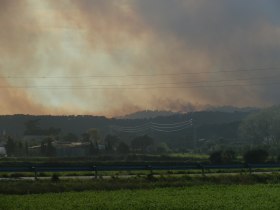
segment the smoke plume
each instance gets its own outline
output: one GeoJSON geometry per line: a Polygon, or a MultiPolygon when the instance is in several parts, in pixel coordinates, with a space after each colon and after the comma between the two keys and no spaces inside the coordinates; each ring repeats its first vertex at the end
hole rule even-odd
{"type": "Polygon", "coordinates": [[[264,106],[280,103],[277,88],[279,85],[280,25],[279,2],[275,0],[262,1],[248,0],[199,0],[173,0],[66,0],[62,1],[48,0],[44,1],[32,0],[0,0],[0,75],[1,81],[0,114],[24,113],[33,114],[88,114],[116,116],[143,109],[153,109],[177,111],[195,110],[204,105],[264,106]]]}

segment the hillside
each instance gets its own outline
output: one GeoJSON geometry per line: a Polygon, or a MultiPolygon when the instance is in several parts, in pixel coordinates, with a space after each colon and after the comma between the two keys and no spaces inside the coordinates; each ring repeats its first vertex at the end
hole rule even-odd
{"type": "Polygon", "coordinates": [[[194,127],[196,131],[196,138],[199,139],[213,140],[221,138],[230,139],[236,139],[239,123],[251,112],[222,112],[204,111],[202,112],[196,112],[188,114],[177,114],[169,116],[160,116],[150,119],[111,119],[103,117],[89,116],[42,116],[20,115],[0,116],[0,130],[6,134],[20,138],[24,136],[25,128],[25,123],[32,120],[38,120],[40,128],[44,129],[55,128],[60,128],[62,134],[72,133],[76,135],[80,136],[91,128],[97,128],[100,132],[102,138],[109,134],[113,134],[118,136],[125,141],[130,141],[133,137],[145,134],[149,135],[159,142],[165,142],[172,147],[178,147],[185,146],[189,147],[193,146],[194,127]],[[151,123],[168,124],[183,122],[191,119],[193,122],[193,126],[189,126],[185,129],[177,132],[163,132],[152,130],[148,128],[142,132],[141,128],[129,133],[121,131],[123,127],[137,128],[151,123]]]}
{"type": "Polygon", "coordinates": [[[157,111],[146,110],[148,111],[141,111],[133,113],[123,116],[117,117],[117,119],[148,119],[164,116],[169,116],[179,114],[174,112],[168,111],[161,111],[155,110],[157,111]]]}

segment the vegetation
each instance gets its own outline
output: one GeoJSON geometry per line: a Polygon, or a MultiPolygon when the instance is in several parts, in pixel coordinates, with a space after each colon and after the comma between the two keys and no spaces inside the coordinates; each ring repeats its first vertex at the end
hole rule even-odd
{"type": "Polygon", "coordinates": [[[278,196],[280,192],[280,185],[251,185],[247,186],[237,185],[202,185],[198,186],[175,188],[166,188],[147,190],[121,190],[106,192],[73,192],[57,194],[31,195],[16,196],[12,195],[2,195],[0,198],[0,209],[10,210],[19,209],[28,209],[32,210],[43,209],[114,209],[234,209],[279,209],[280,203],[278,196]]]}
{"type": "Polygon", "coordinates": [[[254,149],[256,150],[251,150],[247,151],[244,155],[244,161],[247,163],[264,163],[267,159],[269,155],[267,151],[263,149],[254,149]]]}
{"type": "Polygon", "coordinates": [[[237,185],[260,184],[280,184],[280,175],[275,173],[276,174],[260,174],[224,175],[214,175],[204,176],[198,175],[194,176],[186,175],[177,176],[167,175],[155,176],[150,174],[123,179],[112,175],[111,179],[94,179],[90,180],[70,179],[65,180],[60,178],[57,174],[54,174],[50,180],[26,181],[24,180],[2,181],[0,187],[0,194],[38,194],[55,192],[86,191],[90,190],[99,191],[107,190],[105,191],[124,189],[150,189],[170,187],[178,187],[193,186],[214,184],[217,185],[237,185]]]}
{"type": "Polygon", "coordinates": [[[250,145],[261,145],[270,149],[272,154],[278,153],[279,147],[280,132],[279,128],[280,122],[280,106],[262,110],[262,111],[250,115],[245,119],[243,120],[240,126],[239,133],[242,140],[247,142],[250,145]]]}
{"type": "MultiPolygon", "coordinates": [[[[42,117],[13,116],[22,119],[21,123],[25,125],[24,136],[8,135],[0,136],[0,140],[4,141],[8,157],[0,159],[0,166],[30,166],[34,165],[47,166],[75,166],[122,165],[138,165],[195,164],[199,166],[206,164],[257,163],[276,162],[280,159],[279,140],[280,136],[278,127],[280,123],[279,108],[275,107],[258,113],[233,113],[229,114],[214,112],[199,112],[192,115],[195,126],[173,134],[150,133],[146,135],[124,134],[109,132],[110,123],[121,126],[137,126],[147,120],[120,120],[101,118],[93,118],[88,116],[56,117],[40,116],[42,117]],[[95,125],[90,127],[79,125],[95,125]],[[41,117],[46,123],[41,123],[41,117]],[[62,123],[55,124],[61,120],[62,123]]],[[[234,174],[228,175],[219,174],[224,169],[208,170],[202,169],[187,171],[148,171],[105,172],[94,174],[94,172],[41,173],[37,175],[50,178],[46,180],[28,181],[24,180],[2,181],[0,187],[0,209],[75,209],[79,208],[86,209],[144,209],[172,209],[176,208],[207,209],[277,209],[280,204],[277,197],[280,192],[280,175],[276,173],[270,174],[250,174],[248,170],[229,170],[234,174]],[[93,178],[86,180],[66,179],[62,176],[81,176],[85,175],[93,178]],[[122,178],[123,173],[130,176],[122,178]]],[[[158,123],[179,122],[189,116],[183,115],[178,115],[152,119],[158,123]]],[[[0,176],[8,178],[24,176],[33,176],[33,173],[1,173],[0,176]]],[[[5,117],[0,117],[1,122],[5,117]]]]}
{"type": "Polygon", "coordinates": [[[120,144],[118,146],[116,151],[118,152],[116,153],[123,154],[128,154],[130,150],[129,146],[125,143],[124,142],[120,142],[120,144]]]}
{"type": "Polygon", "coordinates": [[[108,155],[104,154],[104,155],[101,154],[97,156],[85,157],[9,157],[0,159],[0,166],[22,166],[38,164],[42,165],[53,166],[62,165],[73,166],[77,166],[77,165],[81,166],[104,165],[133,165],[137,164],[141,165],[154,164],[159,165],[163,164],[190,163],[208,163],[208,155],[183,154],[170,154],[165,155],[155,154],[118,154],[108,155]]]}
{"type": "Polygon", "coordinates": [[[210,162],[216,164],[227,164],[232,163],[235,159],[235,152],[231,150],[226,150],[224,151],[217,151],[212,153],[209,157],[210,162]]]}
{"type": "Polygon", "coordinates": [[[154,141],[152,138],[147,135],[143,135],[145,136],[140,136],[133,139],[131,143],[132,150],[133,148],[135,151],[139,151],[143,153],[146,152],[149,146],[153,145],[154,141]]]}
{"type": "Polygon", "coordinates": [[[55,155],[60,157],[63,156],[90,156],[104,154],[121,153],[128,152],[127,147],[123,150],[118,148],[121,142],[120,148],[124,148],[124,144],[129,147],[129,152],[154,153],[160,154],[189,152],[196,153],[207,153],[218,149],[218,145],[226,144],[230,141],[233,143],[237,137],[237,132],[239,124],[249,113],[245,112],[227,113],[217,112],[202,112],[192,113],[192,115],[178,114],[170,116],[159,117],[149,120],[158,123],[173,123],[185,121],[187,119],[193,118],[197,131],[197,142],[195,145],[193,134],[193,129],[190,127],[182,131],[175,133],[151,132],[147,131],[147,135],[127,134],[121,132],[117,132],[111,127],[118,126],[122,127],[133,126],[138,126],[147,123],[147,119],[130,120],[122,119],[107,119],[104,117],[80,116],[32,116],[26,115],[4,116],[0,116],[0,128],[5,131],[5,136],[0,136],[0,144],[5,145],[8,149],[8,156],[12,157],[33,156],[49,156],[54,155],[54,151],[50,154],[45,152],[44,148],[40,149],[50,141],[56,149],[55,155]],[[7,145],[7,138],[11,138],[13,144],[7,145]],[[75,143],[83,143],[82,146],[76,146],[76,149],[70,149],[75,147],[75,143]],[[224,139],[224,143],[218,142],[219,139],[224,139]]]}
{"type": "MultiPolygon", "coordinates": [[[[0,136],[0,145],[5,145],[8,157],[84,157],[94,161],[110,161],[114,160],[119,161],[167,161],[206,162],[208,161],[215,164],[227,164],[236,162],[243,163],[253,163],[276,162],[280,159],[280,145],[279,141],[280,135],[278,129],[280,122],[280,107],[272,107],[272,108],[257,112],[235,112],[231,113],[215,112],[197,112],[190,115],[178,115],[159,117],[149,120],[167,126],[167,123],[178,122],[191,118],[195,126],[189,127],[182,131],[173,133],[149,132],[140,136],[135,133],[126,134],[121,132],[116,132],[111,124],[121,127],[125,126],[136,126],[138,130],[140,124],[148,126],[147,119],[131,120],[117,119],[108,119],[100,117],[82,116],[26,116],[22,115],[12,116],[0,116],[0,125],[8,131],[4,136],[0,136]],[[21,130],[21,135],[15,135],[18,131],[13,129],[12,125],[8,126],[3,122],[9,122],[14,120],[19,123],[25,128],[21,130]],[[184,158],[180,155],[185,153],[201,155],[210,154],[209,160],[207,157],[200,160],[197,158],[184,158]],[[262,155],[258,154],[254,155],[254,150],[263,149],[262,155]],[[66,123],[70,127],[65,127],[66,123]],[[87,127],[93,125],[94,127],[87,127]]],[[[130,127],[130,131],[134,131],[130,127]]]]}

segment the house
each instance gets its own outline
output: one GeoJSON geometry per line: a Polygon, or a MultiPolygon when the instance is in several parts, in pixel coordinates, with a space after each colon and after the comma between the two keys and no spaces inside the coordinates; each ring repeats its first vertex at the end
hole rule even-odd
{"type": "Polygon", "coordinates": [[[7,157],[7,155],[5,147],[0,147],[0,158],[3,157],[7,157]]]}
{"type": "Polygon", "coordinates": [[[6,140],[5,133],[4,130],[0,136],[0,157],[6,157],[7,155],[6,148],[5,150],[5,146],[6,140]]]}

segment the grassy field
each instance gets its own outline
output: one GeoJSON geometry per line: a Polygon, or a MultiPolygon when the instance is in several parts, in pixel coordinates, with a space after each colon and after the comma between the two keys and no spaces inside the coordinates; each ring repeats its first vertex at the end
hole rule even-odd
{"type": "Polygon", "coordinates": [[[245,174],[241,175],[237,175],[191,176],[164,176],[156,177],[149,175],[142,177],[125,178],[125,179],[116,178],[108,179],[95,179],[87,180],[79,179],[57,180],[41,180],[37,181],[19,180],[0,181],[0,194],[6,195],[10,194],[17,195],[33,194],[54,193],[72,192],[93,191],[109,191],[125,189],[130,190],[165,188],[180,187],[189,187],[207,185],[242,185],[265,184],[269,185],[273,184],[277,185],[280,184],[280,174],[262,174],[256,175],[245,174]]]}
{"type": "Polygon", "coordinates": [[[156,162],[166,161],[177,162],[193,162],[208,161],[208,155],[195,154],[185,153],[171,153],[169,154],[130,154],[126,155],[110,154],[106,154],[88,157],[12,157],[0,158],[0,165],[2,164],[9,163],[16,164],[24,162],[24,163],[28,162],[35,163],[69,163],[67,164],[76,163],[92,163],[94,162],[98,164],[100,162],[103,164],[113,162],[113,163],[117,162],[121,163],[136,162],[147,162],[145,161],[156,162]]]}
{"type": "Polygon", "coordinates": [[[0,195],[0,209],[7,210],[26,209],[30,210],[67,209],[138,209],[235,209],[271,209],[279,209],[280,203],[279,195],[280,193],[280,185],[205,185],[201,186],[195,186],[179,188],[167,188],[144,190],[126,190],[91,192],[74,192],[55,194],[31,195],[0,195]]]}

